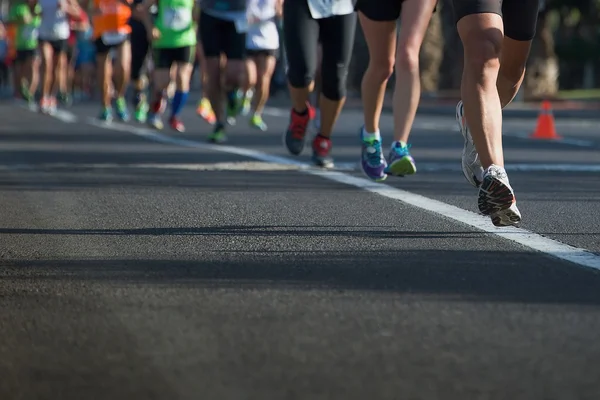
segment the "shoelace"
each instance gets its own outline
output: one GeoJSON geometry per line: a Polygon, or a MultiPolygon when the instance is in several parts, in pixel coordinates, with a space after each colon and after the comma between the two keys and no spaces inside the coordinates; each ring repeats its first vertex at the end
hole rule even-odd
{"type": "Polygon", "coordinates": [[[393,150],[398,156],[403,157],[409,155],[409,149],[411,148],[411,144],[407,144],[407,145],[402,147],[396,146],[394,146],[393,150]]]}
{"type": "Polygon", "coordinates": [[[381,142],[377,140],[373,140],[375,141],[370,142],[366,149],[366,157],[369,164],[374,165],[378,165],[381,163],[382,155],[381,142]]]}
{"type": "Polygon", "coordinates": [[[307,125],[307,122],[302,120],[298,117],[292,121],[291,131],[292,129],[292,136],[294,139],[301,140],[305,137],[307,125]]]}

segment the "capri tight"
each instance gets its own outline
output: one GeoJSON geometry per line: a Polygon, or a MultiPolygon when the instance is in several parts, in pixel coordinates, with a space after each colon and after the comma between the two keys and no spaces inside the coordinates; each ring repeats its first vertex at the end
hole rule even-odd
{"type": "Polygon", "coordinates": [[[284,23],[284,40],[288,64],[288,79],[291,86],[295,88],[301,88],[308,87],[314,80],[317,67],[317,49],[320,38],[323,51],[322,68],[322,85],[321,92],[326,98],[336,101],[345,97],[348,68],[352,54],[356,25],[356,13],[320,19],[312,18],[308,6],[307,0],[286,0],[283,7],[284,23]]]}

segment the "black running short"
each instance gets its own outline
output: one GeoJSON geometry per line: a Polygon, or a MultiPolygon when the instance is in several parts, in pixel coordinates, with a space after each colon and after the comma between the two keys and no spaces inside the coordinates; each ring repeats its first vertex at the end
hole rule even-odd
{"type": "Polygon", "coordinates": [[[401,11],[403,0],[358,0],[356,3],[356,10],[361,12],[367,18],[374,21],[394,21],[399,18],[401,11]]]}
{"type": "Polygon", "coordinates": [[[279,54],[279,50],[277,48],[276,50],[270,49],[248,49],[247,48],[246,53],[248,57],[267,56],[271,56],[277,58],[278,58],[279,54]]]}
{"type": "Polygon", "coordinates": [[[66,53],[68,49],[68,41],[67,39],[55,40],[51,40],[41,39],[41,37],[39,41],[41,45],[46,43],[50,44],[54,52],[58,54],[59,53],[66,53]]]}
{"type": "Polygon", "coordinates": [[[531,41],[535,35],[537,20],[539,10],[540,0],[452,0],[456,23],[466,16],[474,14],[489,13],[497,14],[503,17],[505,36],[518,41],[531,41]]]}
{"type": "Polygon", "coordinates": [[[246,34],[237,32],[235,22],[214,17],[201,10],[198,33],[198,37],[203,47],[205,58],[218,57],[223,53],[228,59],[235,60],[243,60],[246,55],[246,34]]]}
{"type": "Polygon", "coordinates": [[[29,60],[37,56],[38,54],[38,50],[36,49],[24,49],[22,50],[17,50],[16,55],[16,60],[20,62],[24,62],[29,60]]]}
{"type": "Polygon", "coordinates": [[[184,46],[186,47],[172,48],[155,48],[153,52],[153,58],[155,69],[170,69],[174,63],[188,63],[193,64],[195,57],[195,53],[196,49],[195,46],[184,46]]]}
{"type": "MultiPolygon", "coordinates": [[[[364,16],[373,21],[383,22],[394,21],[398,20],[400,16],[402,8],[402,5],[405,0],[357,0],[355,8],[356,10],[361,12],[364,16]]],[[[433,11],[435,12],[437,8],[437,4],[433,11]]],[[[422,0],[415,0],[420,1],[422,0]]]]}
{"type": "Polygon", "coordinates": [[[103,55],[109,53],[113,48],[117,48],[119,47],[129,40],[129,36],[127,36],[122,42],[108,45],[104,43],[104,41],[100,37],[95,40],[94,42],[96,50],[96,54],[101,55],[103,55]]]}

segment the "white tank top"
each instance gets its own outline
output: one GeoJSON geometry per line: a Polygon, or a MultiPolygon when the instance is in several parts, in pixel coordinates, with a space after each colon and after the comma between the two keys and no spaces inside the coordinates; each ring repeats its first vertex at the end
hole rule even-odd
{"type": "Polygon", "coordinates": [[[39,28],[39,38],[43,40],[65,40],[69,38],[70,34],[70,27],[66,12],[64,10],[65,5],[63,0],[38,0],[42,10],[41,19],[41,24],[39,28]],[[62,8],[59,7],[59,3],[63,4],[62,8]]]}
{"type": "Polygon", "coordinates": [[[276,0],[248,0],[248,15],[260,19],[260,22],[249,25],[246,37],[246,48],[250,50],[275,50],[279,48],[279,34],[275,20],[275,12],[276,0]]]}

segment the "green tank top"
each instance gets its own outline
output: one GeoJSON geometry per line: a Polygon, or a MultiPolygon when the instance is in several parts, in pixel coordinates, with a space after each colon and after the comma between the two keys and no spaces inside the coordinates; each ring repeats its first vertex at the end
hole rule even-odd
{"type": "Polygon", "coordinates": [[[153,42],[153,47],[158,48],[178,48],[196,45],[196,33],[194,28],[193,13],[195,0],[159,0],[157,18],[155,24],[156,28],[160,31],[161,35],[159,39],[153,42]]]}
{"type": "Polygon", "coordinates": [[[15,48],[18,50],[29,50],[36,49],[38,45],[38,31],[41,21],[41,17],[38,15],[33,15],[41,13],[41,7],[39,4],[35,6],[33,14],[30,8],[26,3],[14,4],[10,11],[9,20],[17,24],[16,40],[16,44],[15,48]],[[29,18],[30,22],[26,24],[23,20],[29,18]]]}

